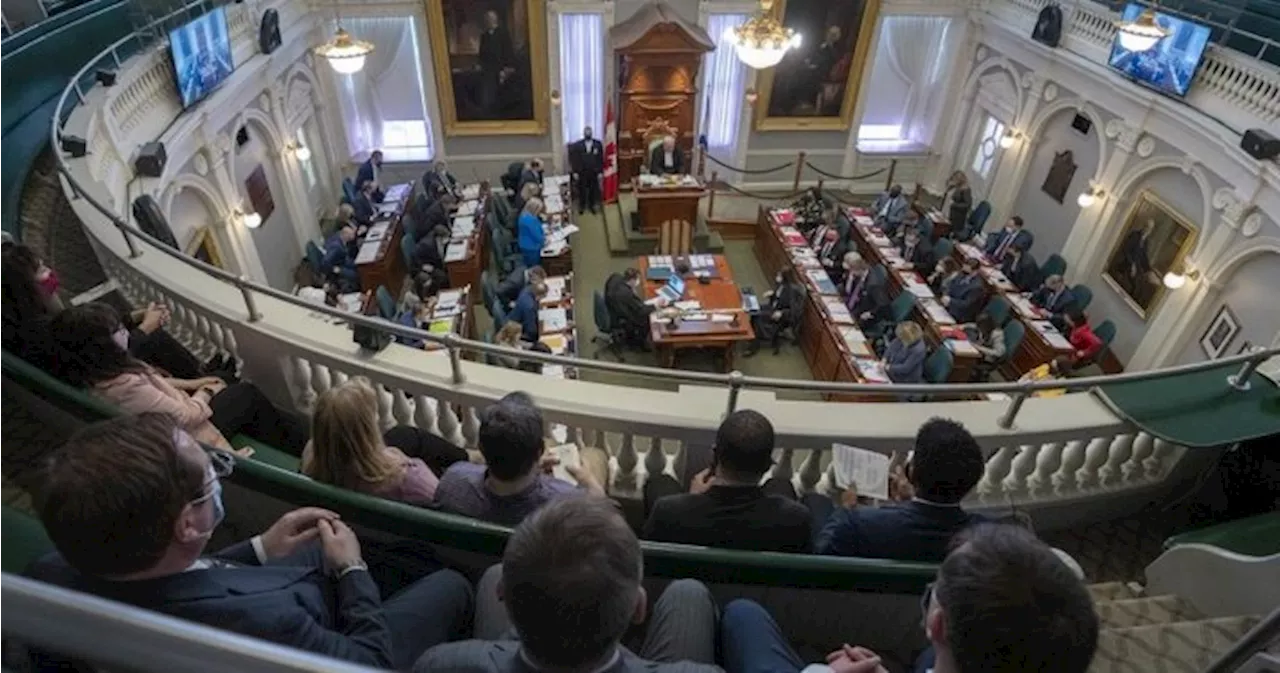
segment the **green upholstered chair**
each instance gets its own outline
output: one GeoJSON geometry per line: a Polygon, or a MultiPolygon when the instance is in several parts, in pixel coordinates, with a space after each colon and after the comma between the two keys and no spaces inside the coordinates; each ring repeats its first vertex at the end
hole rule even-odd
{"type": "Polygon", "coordinates": [[[1080,311],[1084,311],[1092,301],[1093,295],[1093,291],[1086,285],[1080,284],[1071,288],[1072,292],[1076,299],[1077,307],[1080,311]]]}
{"type": "Polygon", "coordinates": [[[1011,313],[1011,306],[1003,296],[997,295],[991,298],[983,311],[991,316],[997,326],[1003,326],[1009,320],[1011,313]]]}
{"type": "Polygon", "coordinates": [[[1060,275],[1064,274],[1067,268],[1067,264],[1064,258],[1055,253],[1049,256],[1042,265],[1040,270],[1042,279],[1047,278],[1052,275],[1060,275]]]}
{"type": "Polygon", "coordinates": [[[954,364],[954,358],[949,348],[941,347],[928,356],[924,364],[924,379],[930,383],[945,383],[950,375],[954,364]]]}

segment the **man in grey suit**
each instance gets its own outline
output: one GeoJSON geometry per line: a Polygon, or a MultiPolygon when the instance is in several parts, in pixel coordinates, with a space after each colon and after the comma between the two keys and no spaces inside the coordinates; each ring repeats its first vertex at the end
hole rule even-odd
{"type": "Polygon", "coordinates": [[[881,193],[873,203],[871,210],[871,214],[875,224],[891,236],[900,226],[906,216],[909,205],[908,199],[903,195],[901,185],[893,185],[888,191],[881,193]]]}
{"type": "Polygon", "coordinates": [[[434,647],[423,654],[414,665],[414,673],[565,673],[578,670],[600,673],[715,673],[716,605],[707,587],[694,580],[678,580],[669,584],[650,612],[643,584],[643,561],[638,540],[615,507],[606,500],[585,496],[558,500],[544,506],[520,523],[507,544],[502,565],[491,568],[480,581],[475,625],[476,639],[434,647]],[[632,624],[643,624],[649,617],[640,647],[634,653],[621,643],[632,624]]]}

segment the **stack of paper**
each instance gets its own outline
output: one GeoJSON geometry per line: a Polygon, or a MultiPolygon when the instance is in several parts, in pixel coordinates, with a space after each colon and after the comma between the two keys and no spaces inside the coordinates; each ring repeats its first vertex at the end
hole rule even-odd
{"type": "Polygon", "coordinates": [[[356,265],[376,261],[380,247],[380,241],[368,241],[361,245],[355,261],[356,265]]]}
{"type": "Polygon", "coordinates": [[[463,187],[461,191],[464,199],[471,200],[478,199],[480,195],[480,184],[470,184],[463,187]]]}
{"type": "Polygon", "coordinates": [[[832,447],[832,457],[836,486],[841,489],[852,487],[858,495],[886,501],[889,497],[888,490],[890,467],[890,457],[877,452],[836,443],[832,447]]]}
{"type": "Polygon", "coordinates": [[[563,186],[569,185],[571,181],[571,175],[562,174],[560,175],[544,176],[543,181],[544,192],[558,189],[563,186]]]}
{"type": "Polygon", "coordinates": [[[919,302],[931,319],[935,322],[941,325],[946,325],[955,324],[956,321],[938,301],[932,298],[921,298],[919,302]]]}
{"type": "Polygon", "coordinates": [[[685,322],[702,322],[710,320],[710,314],[703,312],[690,312],[681,314],[681,320],[685,322]]]}
{"type": "Polygon", "coordinates": [[[1040,314],[1039,310],[1030,301],[1028,295],[1024,294],[1007,293],[1005,297],[1020,315],[1030,318],[1037,318],[1040,314]]]}
{"type": "Polygon", "coordinates": [[[550,349],[553,354],[561,355],[566,352],[569,345],[569,338],[563,333],[547,334],[540,337],[540,341],[550,349]]]}
{"type": "Polygon", "coordinates": [[[855,357],[873,358],[874,354],[869,343],[866,340],[865,334],[858,328],[851,326],[841,326],[839,329],[843,340],[851,355],[855,357]]]}
{"type": "Polygon", "coordinates": [[[366,233],[364,241],[367,242],[373,242],[380,241],[390,227],[390,223],[386,222],[371,225],[366,233]]]}
{"type": "Polygon", "coordinates": [[[562,308],[549,308],[539,310],[538,314],[542,333],[563,331],[568,326],[568,318],[566,309],[562,308]]]}
{"type": "Polygon", "coordinates": [[[998,289],[1003,290],[1011,290],[1016,289],[1014,285],[1009,280],[1000,270],[993,267],[985,267],[982,271],[985,278],[998,289]]]}
{"type": "Polygon", "coordinates": [[[788,225],[794,222],[796,215],[791,209],[782,208],[772,210],[774,220],[779,224],[788,225]]]}
{"type": "Polygon", "coordinates": [[[838,324],[852,325],[856,324],[845,305],[840,297],[824,296],[822,301],[832,321],[838,324]]]}
{"type": "Polygon", "coordinates": [[[853,362],[864,380],[871,383],[887,383],[891,382],[883,365],[880,361],[867,358],[854,358],[853,362]]]}
{"type": "Polygon", "coordinates": [[[736,316],[731,312],[720,312],[711,314],[711,319],[713,323],[719,323],[723,324],[732,323],[736,316]]]}
{"type": "Polygon", "coordinates": [[[451,241],[448,246],[443,260],[447,263],[459,262],[467,258],[469,245],[467,239],[451,241]]]}
{"type": "Polygon", "coordinates": [[[900,276],[907,291],[913,295],[920,298],[930,298],[934,297],[932,289],[921,278],[918,273],[902,273],[900,276]]]}
{"type": "Polygon", "coordinates": [[[479,210],[480,200],[468,200],[462,202],[457,210],[457,214],[462,216],[473,215],[479,210]]]}
{"type": "Polygon", "coordinates": [[[791,247],[802,247],[807,246],[807,241],[801,232],[793,227],[783,227],[778,230],[783,238],[784,244],[791,247]]]}
{"type": "Polygon", "coordinates": [[[694,300],[688,300],[684,301],[677,301],[672,305],[677,309],[683,311],[696,311],[701,309],[701,305],[700,301],[694,300]]]}
{"type": "Polygon", "coordinates": [[[570,236],[581,230],[577,225],[572,224],[568,224],[561,227],[551,229],[548,233],[548,239],[551,241],[561,241],[565,240],[570,236]]]}
{"type": "Polygon", "coordinates": [[[1068,339],[1063,336],[1051,322],[1044,320],[1036,320],[1032,322],[1033,327],[1046,341],[1051,347],[1057,350],[1069,350],[1073,348],[1068,339]]]}
{"type": "Polygon", "coordinates": [[[561,197],[558,193],[554,193],[544,195],[544,212],[549,215],[564,212],[564,203],[561,197]]]}
{"type": "Polygon", "coordinates": [[[961,243],[954,246],[966,258],[981,261],[985,261],[985,255],[981,250],[967,243],[961,243]]]}
{"type": "Polygon", "coordinates": [[[460,216],[454,218],[451,230],[451,238],[464,238],[470,236],[475,228],[475,222],[473,216],[460,216]]]}
{"type": "Polygon", "coordinates": [[[408,195],[412,187],[412,183],[401,183],[389,187],[384,193],[384,203],[391,202],[396,202],[403,201],[408,195]]]}
{"type": "Polygon", "coordinates": [[[568,277],[566,276],[557,276],[547,278],[545,282],[548,289],[547,295],[542,299],[542,303],[558,303],[563,299],[568,277]]]}
{"type": "Polygon", "coordinates": [[[671,268],[674,262],[672,256],[668,255],[649,255],[647,261],[649,268],[671,268]]]}
{"type": "Polygon", "coordinates": [[[806,271],[806,275],[821,295],[838,295],[837,288],[830,278],[826,271],[819,268],[820,269],[810,269],[806,271]]]}
{"type": "Polygon", "coordinates": [[[968,356],[975,357],[979,355],[977,348],[968,340],[963,340],[947,339],[945,342],[946,346],[955,354],[959,356],[968,356]]]}

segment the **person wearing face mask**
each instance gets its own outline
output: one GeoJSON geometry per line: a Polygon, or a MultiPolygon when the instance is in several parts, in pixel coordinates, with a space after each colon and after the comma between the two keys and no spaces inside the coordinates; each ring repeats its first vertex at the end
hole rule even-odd
{"type": "Polygon", "coordinates": [[[655,310],[666,306],[665,300],[660,296],[655,304],[649,304],[644,301],[642,294],[643,279],[638,269],[628,268],[622,274],[614,273],[606,281],[604,293],[609,314],[615,326],[626,334],[626,340],[631,347],[642,349],[646,347],[649,333],[649,315],[655,310]]]}
{"type": "Polygon", "coordinates": [[[1039,286],[1040,282],[1040,275],[1039,268],[1032,257],[1020,247],[1014,245],[1005,255],[1000,265],[1000,269],[1007,279],[1021,291],[1029,291],[1039,286]]]}
{"type": "Polygon", "coordinates": [[[118,418],[88,426],[74,435],[50,460],[37,513],[57,551],[37,561],[29,572],[35,579],[321,655],[383,669],[407,670],[427,648],[461,637],[470,624],[472,593],[468,580],[452,570],[374,573],[392,560],[365,546],[336,512],[308,506],[288,512],[260,535],[214,553],[206,545],[225,515],[221,479],[231,474],[235,460],[224,452],[201,447],[167,415],[145,414],[118,418]]]}
{"type": "Polygon", "coordinates": [[[806,289],[796,281],[794,270],[785,267],[775,277],[775,289],[766,293],[759,312],[752,316],[752,325],[755,332],[755,338],[748,346],[744,356],[751,357],[757,353],[762,342],[769,341],[776,356],[780,351],[780,334],[785,328],[798,326],[803,314],[806,296],[806,289]]]}
{"type": "Polygon", "coordinates": [[[945,257],[939,260],[926,280],[930,287],[936,295],[943,296],[949,294],[951,284],[961,275],[958,264],[951,257],[945,257]]]}
{"type": "Polygon", "coordinates": [[[578,213],[582,214],[585,208],[595,214],[601,201],[600,176],[603,171],[603,147],[600,141],[594,138],[592,127],[586,126],[583,132],[583,138],[569,145],[569,159],[578,194],[578,213]]]}
{"type": "Polygon", "coordinates": [[[843,265],[846,270],[840,288],[845,300],[845,304],[852,317],[866,329],[887,318],[890,301],[884,277],[878,273],[871,273],[870,265],[856,252],[846,253],[843,265]]]}
{"type": "Polygon", "coordinates": [[[429,195],[431,199],[436,199],[446,194],[454,194],[457,189],[457,179],[447,171],[447,164],[443,161],[436,161],[430,170],[425,173],[422,179],[425,193],[429,195]]]}
{"type": "Polygon", "coordinates": [[[247,381],[231,384],[213,376],[196,379],[171,378],[131,356],[128,351],[129,333],[112,307],[99,303],[91,303],[65,310],[53,319],[50,330],[57,355],[56,375],[69,384],[87,388],[92,393],[130,413],[158,412],[166,414],[199,441],[224,450],[233,448],[227,438],[245,434],[299,456],[309,437],[307,426],[277,410],[257,387],[247,381]]]}
{"type": "Polygon", "coordinates": [[[815,248],[819,261],[834,283],[839,283],[842,275],[842,262],[848,247],[847,242],[841,239],[839,230],[833,227],[826,229],[820,242],[815,248]]]}
{"type": "Polygon", "coordinates": [[[1001,263],[1009,253],[1016,248],[1022,252],[1028,252],[1033,242],[1033,235],[1024,229],[1024,222],[1022,217],[1015,215],[1008,220],[1002,230],[987,235],[984,251],[989,258],[1001,263]]]}
{"type": "Polygon", "coordinates": [[[979,271],[980,263],[973,259],[966,259],[963,264],[961,275],[952,282],[946,294],[942,296],[941,303],[958,322],[965,323],[974,321],[980,309],[985,293],[985,288],[979,271]]]}
{"type": "Polygon", "coordinates": [[[871,210],[873,219],[876,225],[887,232],[895,231],[901,224],[909,208],[908,200],[902,193],[902,185],[894,185],[888,190],[880,194],[873,203],[871,210]]]}
{"type": "Polygon", "coordinates": [[[918,227],[909,226],[905,228],[903,239],[898,247],[903,259],[912,264],[914,269],[920,271],[931,269],[935,263],[935,257],[932,244],[926,237],[922,236],[918,227]]]}

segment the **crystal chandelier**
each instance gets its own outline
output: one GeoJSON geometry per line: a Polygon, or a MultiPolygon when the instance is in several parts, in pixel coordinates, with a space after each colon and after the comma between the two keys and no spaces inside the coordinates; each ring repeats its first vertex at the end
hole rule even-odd
{"type": "Polygon", "coordinates": [[[332,40],[314,48],[314,53],[328,60],[329,64],[337,73],[348,75],[359,72],[364,66],[366,56],[374,51],[375,47],[372,43],[354,38],[339,24],[335,34],[332,40]]]}
{"type": "Polygon", "coordinates": [[[1142,52],[1150,50],[1161,40],[1170,34],[1170,31],[1157,23],[1155,11],[1150,7],[1146,7],[1133,21],[1122,21],[1117,23],[1117,35],[1121,47],[1132,52],[1142,52]]]}
{"type": "Polygon", "coordinates": [[[725,31],[725,40],[734,46],[736,54],[743,63],[754,69],[764,69],[777,65],[789,49],[799,48],[801,41],[801,35],[781,25],[771,14],[773,0],[761,0],[761,12],[740,26],[732,27],[725,31]]]}

